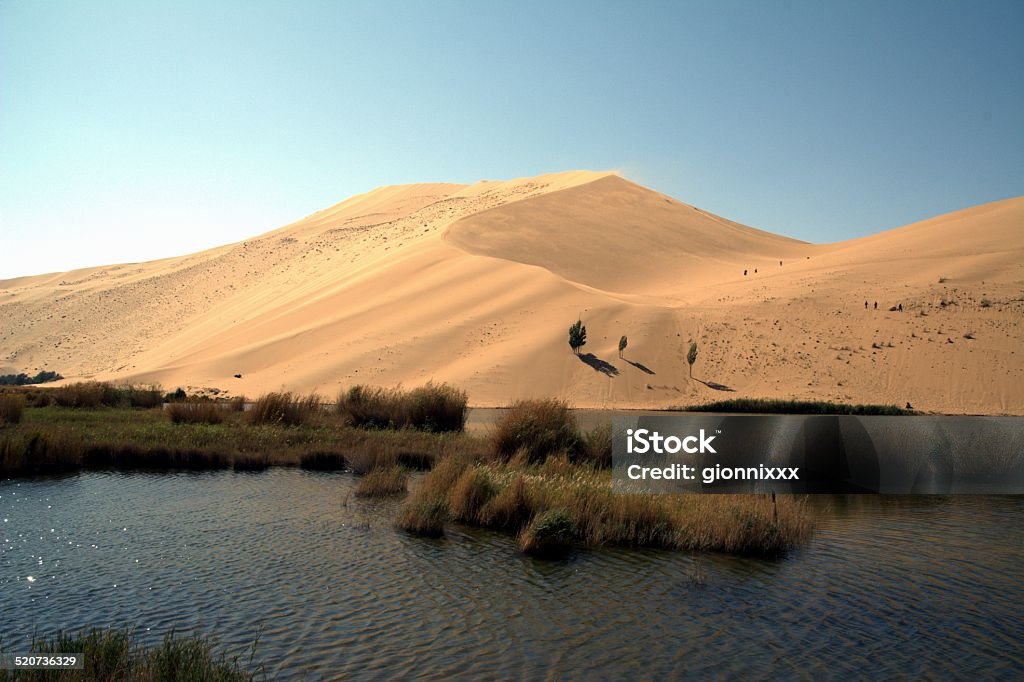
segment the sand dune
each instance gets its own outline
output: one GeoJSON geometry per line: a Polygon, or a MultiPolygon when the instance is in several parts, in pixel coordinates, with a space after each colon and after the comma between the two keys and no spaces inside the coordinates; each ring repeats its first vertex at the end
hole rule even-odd
{"type": "Polygon", "coordinates": [[[983,205],[848,242],[815,246],[740,225],[607,173],[572,172],[501,182],[408,185],[375,189],[254,239],[187,256],[0,281],[0,372],[54,369],[69,377],[148,382],[250,395],[273,389],[316,390],[330,396],[351,383],[418,385],[430,379],[453,382],[468,389],[474,405],[500,405],[519,397],[556,395],[585,407],[661,407],[738,396],[754,396],[894,403],[943,412],[1024,414],[1024,197],[983,205]],[[581,314],[590,334],[582,359],[573,355],[566,342],[568,326],[581,314]],[[690,380],[684,356],[691,338],[697,340],[701,353],[690,380]],[[625,358],[619,360],[615,346],[623,333],[630,338],[625,358]]]}

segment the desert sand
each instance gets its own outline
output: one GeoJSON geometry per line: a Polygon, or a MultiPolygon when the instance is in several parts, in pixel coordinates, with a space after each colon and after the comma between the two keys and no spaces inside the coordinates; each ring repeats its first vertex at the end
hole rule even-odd
{"type": "Polygon", "coordinates": [[[867,237],[833,244],[810,244],[740,225],[608,173],[568,172],[503,182],[483,181],[472,185],[422,184],[379,188],[250,240],[186,256],[0,281],[0,373],[55,370],[71,380],[91,378],[254,396],[269,390],[317,391],[329,397],[354,383],[412,387],[431,380],[465,387],[474,406],[498,406],[523,397],[561,397],[582,408],[657,408],[737,397],[793,398],[892,404],[943,413],[1024,414],[1024,196],[974,207],[867,237]],[[577,358],[567,344],[567,329],[579,315],[587,326],[589,340],[577,358]],[[700,346],[691,380],[685,358],[691,338],[700,346]],[[630,338],[623,360],[616,351],[620,335],[630,338]]]}

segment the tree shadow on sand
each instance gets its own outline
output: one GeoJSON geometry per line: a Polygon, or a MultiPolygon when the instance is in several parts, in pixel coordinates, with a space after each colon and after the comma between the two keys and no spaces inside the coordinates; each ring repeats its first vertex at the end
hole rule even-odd
{"type": "Polygon", "coordinates": [[[706,381],[698,379],[694,379],[697,381],[714,390],[726,392],[735,392],[735,390],[723,384],[721,384],[711,381],[706,381]]]}
{"type": "Polygon", "coordinates": [[[638,362],[631,361],[627,359],[623,358],[626,362],[645,373],[649,375],[655,375],[656,373],[652,370],[643,364],[638,362]]]}
{"type": "Polygon", "coordinates": [[[615,366],[595,356],[591,353],[587,353],[578,355],[579,359],[586,364],[591,367],[596,371],[600,372],[610,377],[619,375],[619,370],[615,366]]]}

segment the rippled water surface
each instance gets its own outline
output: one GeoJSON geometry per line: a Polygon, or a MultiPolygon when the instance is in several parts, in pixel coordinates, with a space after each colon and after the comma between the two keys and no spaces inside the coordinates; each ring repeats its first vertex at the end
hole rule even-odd
{"type": "Polygon", "coordinates": [[[414,539],[391,528],[396,502],[366,502],[349,496],[355,480],[350,474],[317,474],[277,468],[262,474],[84,474],[61,479],[0,482],[0,631],[7,650],[22,650],[32,632],[116,624],[136,627],[145,641],[156,641],[166,632],[214,635],[223,651],[244,654],[258,635],[257,657],[270,676],[300,679],[401,676],[531,678],[658,678],[720,674],[821,677],[916,675],[1020,678],[1024,673],[1024,498],[815,498],[822,518],[811,545],[783,560],[769,561],[651,551],[580,551],[566,561],[546,562],[521,557],[509,536],[456,529],[443,540],[414,539]]]}

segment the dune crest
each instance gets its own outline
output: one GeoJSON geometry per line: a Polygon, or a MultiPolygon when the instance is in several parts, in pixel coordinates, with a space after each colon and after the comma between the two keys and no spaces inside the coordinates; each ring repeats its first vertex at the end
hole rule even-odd
{"type": "Polygon", "coordinates": [[[501,405],[519,397],[559,396],[581,407],[660,407],[742,396],[911,404],[917,409],[959,413],[1024,413],[1024,231],[1024,197],[979,206],[848,242],[814,245],[746,227],[604,172],[581,171],[467,185],[437,183],[380,187],[253,239],[186,256],[0,281],[0,373],[54,369],[67,377],[162,383],[167,389],[212,387],[247,396],[281,388],[330,394],[352,383],[413,386],[429,380],[453,382],[467,389],[474,405],[501,405]],[[581,358],[567,348],[567,329],[581,314],[590,334],[581,358]],[[691,338],[699,343],[699,359],[689,379],[685,358],[691,338]],[[620,335],[630,338],[624,359],[616,351],[620,335]]]}

